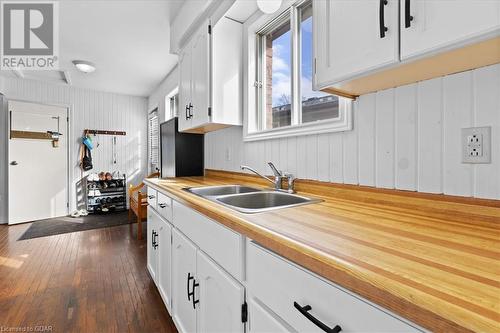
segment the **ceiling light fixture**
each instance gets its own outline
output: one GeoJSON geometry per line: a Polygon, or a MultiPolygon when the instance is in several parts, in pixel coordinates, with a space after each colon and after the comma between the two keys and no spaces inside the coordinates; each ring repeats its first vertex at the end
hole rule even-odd
{"type": "Polygon", "coordinates": [[[263,12],[267,14],[271,14],[275,12],[281,7],[282,1],[283,0],[257,0],[257,5],[259,9],[263,12]]]}
{"type": "Polygon", "coordinates": [[[88,61],[78,60],[74,60],[73,63],[78,70],[85,73],[91,73],[95,71],[96,69],[95,65],[92,63],[88,61]]]}

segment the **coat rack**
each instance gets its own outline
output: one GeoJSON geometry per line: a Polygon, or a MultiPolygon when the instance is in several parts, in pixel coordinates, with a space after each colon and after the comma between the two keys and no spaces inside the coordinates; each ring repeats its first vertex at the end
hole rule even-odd
{"type": "Polygon", "coordinates": [[[85,135],[89,134],[98,135],[104,135],[121,136],[125,136],[127,132],[123,131],[115,131],[103,130],[99,130],[85,129],[84,132],[85,135]]]}

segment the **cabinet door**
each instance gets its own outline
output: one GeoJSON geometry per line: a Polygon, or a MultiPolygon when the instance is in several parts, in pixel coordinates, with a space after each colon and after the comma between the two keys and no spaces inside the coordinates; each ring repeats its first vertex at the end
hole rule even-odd
{"type": "Polygon", "coordinates": [[[271,332],[278,333],[297,332],[290,327],[285,327],[286,323],[282,319],[278,319],[276,315],[269,310],[260,302],[254,298],[250,298],[248,306],[249,306],[249,333],[267,333],[271,332]]]}
{"type": "Polygon", "coordinates": [[[188,294],[193,291],[194,287],[196,271],[196,258],[197,248],[177,230],[173,229],[173,265],[172,269],[173,283],[173,296],[172,300],[173,306],[173,317],[178,329],[181,333],[196,332],[196,311],[193,302],[194,295],[188,294]]]}
{"type": "Polygon", "coordinates": [[[197,289],[197,297],[199,297],[198,322],[198,332],[244,332],[244,324],[241,319],[242,306],[244,302],[244,287],[233,278],[202,252],[198,250],[197,259],[197,281],[200,285],[197,289]]]}
{"type": "Polygon", "coordinates": [[[210,96],[209,81],[210,63],[209,42],[210,36],[208,33],[208,22],[204,27],[203,25],[193,38],[192,43],[192,103],[193,107],[192,112],[192,127],[197,127],[209,122],[208,109],[210,96]]]}
{"type": "Polygon", "coordinates": [[[171,296],[172,262],[172,227],[168,222],[161,220],[159,225],[158,238],[159,245],[158,252],[158,289],[169,311],[171,311],[171,296]]]}
{"type": "Polygon", "coordinates": [[[401,58],[406,59],[417,56],[443,48],[457,46],[481,35],[496,31],[500,28],[500,0],[456,0],[452,1],[446,0],[401,0],[401,58]],[[407,20],[411,15],[412,21],[407,20]]]}
{"type": "Polygon", "coordinates": [[[192,75],[191,66],[191,44],[188,44],[179,55],[179,73],[180,77],[179,86],[179,110],[178,114],[179,124],[179,131],[187,129],[191,127],[191,118],[189,118],[189,105],[192,105],[191,92],[191,73],[192,75]]]}
{"type": "Polygon", "coordinates": [[[155,245],[158,231],[157,228],[159,218],[158,216],[151,207],[148,207],[147,214],[147,267],[150,274],[156,285],[157,283],[157,277],[158,255],[157,246],[155,245]]]}
{"type": "Polygon", "coordinates": [[[399,27],[398,22],[398,0],[388,0],[386,6],[382,0],[333,0],[329,1],[319,0],[313,0],[313,33],[314,55],[316,63],[314,71],[314,83],[316,89],[323,88],[334,83],[349,79],[355,76],[399,61],[398,50],[399,27]],[[383,26],[387,27],[387,31],[383,31],[383,26]],[[381,35],[382,31],[385,35],[381,35]]]}

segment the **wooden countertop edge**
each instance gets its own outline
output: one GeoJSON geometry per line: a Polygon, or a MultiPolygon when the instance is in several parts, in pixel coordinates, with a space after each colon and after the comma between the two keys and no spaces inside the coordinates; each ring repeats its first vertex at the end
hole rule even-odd
{"type": "Polygon", "coordinates": [[[235,231],[240,233],[293,262],[297,263],[322,277],[335,283],[405,318],[427,329],[434,331],[473,332],[473,331],[416,304],[366,281],[355,275],[349,273],[349,269],[341,269],[342,263],[338,262],[339,267],[334,266],[319,259],[316,251],[316,256],[312,256],[308,247],[279,234],[247,221],[236,213],[225,212],[223,207],[207,201],[205,205],[200,205],[199,198],[187,192],[185,194],[176,189],[171,189],[166,186],[160,186],[146,179],[144,182],[157,190],[168,192],[173,199],[218,222],[235,231]],[[223,211],[224,215],[216,212],[223,211]]]}

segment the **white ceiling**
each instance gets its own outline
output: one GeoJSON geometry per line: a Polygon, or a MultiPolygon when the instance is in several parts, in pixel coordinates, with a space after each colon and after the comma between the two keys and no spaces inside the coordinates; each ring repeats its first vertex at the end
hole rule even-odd
{"type": "MultiPolygon", "coordinates": [[[[67,0],[59,2],[60,18],[60,70],[68,72],[74,86],[96,90],[141,96],[148,96],[177,63],[177,56],[169,54],[169,22],[182,5],[183,0],[104,0],[96,1],[67,0]],[[73,60],[86,60],[95,63],[97,69],[94,73],[86,74],[77,71],[71,62],[73,60]]],[[[63,73],[42,71],[23,71],[24,77],[53,81],[65,82],[63,73]]]]}

